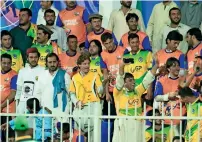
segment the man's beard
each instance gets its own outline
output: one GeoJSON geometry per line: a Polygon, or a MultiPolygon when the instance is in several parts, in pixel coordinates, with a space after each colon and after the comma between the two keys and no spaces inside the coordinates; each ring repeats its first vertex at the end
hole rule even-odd
{"type": "Polygon", "coordinates": [[[46,24],[49,26],[53,26],[54,25],[54,21],[46,21],[46,24]]]}
{"type": "Polygon", "coordinates": [[[128,5],[124,2],[120,3],[125,7],[127,8],[131,8],[131,4],[129,5],[128,5]]]}
{"type": "Polygon", "coordinates": [[[171,19],[171,23],[178,25],[180,23],[181,19],[180,18],[177,22],[171,19]]]}

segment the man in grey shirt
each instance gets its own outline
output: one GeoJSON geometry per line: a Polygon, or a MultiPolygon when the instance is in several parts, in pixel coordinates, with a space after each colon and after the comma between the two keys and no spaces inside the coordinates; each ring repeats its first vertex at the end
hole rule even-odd
{"type": "Polygon", "coordinates": [[[56,18],[55,13],[52,9],[49,9],[45,11],[44,16],[45,22],[46,20],[46,26],[54,33],[51,36],[50,40],[56,42],[60,48],[61,48],[63,52],[67,50],[67,46],[66,41],[67,43],[67,37],[65,32],[64,29],[55,25],[54,24],[56,18]]]}
{"type": "Polygon", "coordinates": [[[190,0],[188,1],[181,1],[181,9],[182,17],[181,22],[186,25],[190,26],[192,28],[200,28],[202,31],[202,3],[197,1],[198,0],[190,0]]]}

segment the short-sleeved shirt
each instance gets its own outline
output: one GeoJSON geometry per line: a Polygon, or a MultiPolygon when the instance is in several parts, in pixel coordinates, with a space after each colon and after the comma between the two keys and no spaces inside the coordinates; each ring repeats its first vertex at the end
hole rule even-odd
{"type": "Polygon", "coordinates": [[[185,68],[185,56],[181,51],[177,49],[176,51],[172,52],[167,51],[167,49],[164,49],[160,50],[156,53],[158,62],[159,62],[159,65],[162,66],[166,64],[167,59],[172,58],[170,57],[174,57],[179,60],[180,64],[180,68],[183,69],[185,68]]]}
{"type": "Polygon", "coordinates": [[[74,35],[78,38],[78,42],[80,43],[85,42],[86,36],[86,24],[88,23],[88,19],[89,15],[86,9],[83,7],[76,5],[74,9],[70,10],[67,9],[67,8],[59,12],[59,19],[57,23],[58,23],[58,26],[62,26],[63,25],[66,32],[67,36],[70,35],[74,35]]]}
{"type": "Polygon", "coordinates": [[[124,72],[127,72],[133,74],[135,81],[136,85],[139,85],[142,81],[148,70],[150,70],[152,67],[152,53],[148,51],[142,50],[140,50],[135,54],[130,53],[124,54],[123,58],[133,58],[134,60],[134,64],[126,65],[124,68],[124,72]]]}
{"type": "MultiPolygon", "coordinates": [[[[102,34],[107,32],[111,33],[114,41],[115,46],[116,45],[118,45],[118,42],[114,34],[110,31],[103,28],[101,29],[103,29],[100,33],[96,33],[95,31],[90,32],[87,36],[87,38],[85,42],[85,48],[88,49],[90,45],[90,43],[92,40],[96,40],[100,41],[101,45],[102,43],[101,38],[101,36],[102,34]]],[[[105,48],[102,44],[102,50],[103,49],[105,49],[105,48]]]]}
{"type": "Polygon", "coordinates": [[[194,65],[195,57],[200,56],[202,56],[202,43],[200,42],[197,46],[191,49],[187,52],[187,57],[188,69],[190,73],[193,73],[194,70],[193,69],[194,65]]]}
{"type": "Polygon", "coordinates": [[[141,97],[142,95],[146,90],[143,85],[141,82],[141,84],[136,87],[135,87],[134,91],[127,91],[127,89],[125,88],[121,88],[123,89],[119,90],[115,87],[114,86],[113,94],[116,107],[116,109],[119,108],[118,112],[118,116],[119,115],[123,116],[121,115],[136,116],[134,115],[139,116],[141,115],[143,110],[142,107],[141,97]],[[137,109],[137,113],[136,115],[135,109],[137,109]]]}
{"type": "MultiPolygon", "coordinates": [[[[146,34],[146,33],[139,31],[136,33],[139,37],[140,44],[138,45],[140,45],[140,49],[149,50],[147,51],[152,51],[152,48],[150,44],[149,38],[146,34]]],[[[129,32],[125,33],[122,37],[120,41],[120,44],[118,45],[125,47],[123,48],[130,50],[131,52],[131,47],[129,45],[128,40],[129,32]]]]}
{"type": "Polygon", "coordinates": [[[12,36],[12,40],[14,49],[16,49],[20,50],[22,55],[23,61],[25,64],[26,62],[26,50],[31,47],[33,43],[36,39],[37,35],[37,26],[35,24],[31,24],[27,31],[25,31],[21,28],[18,26],[17,26],[10,31],[12,36]]]}
{"type": "Polygon", "coordinates": [[[38,43],[32,45],[32,47],[33,47],[37,48],[38,52],[39,50],[40,56],[38,63],[39,65],[45,67],[45,61],[46,63],[45,59],[47,55],[47,54],[52,53],[56,53],[57,55],[61,54],[61,50],[55,42],[49,42],[45,45],[42,45],[38,43]]]}
{"type": "MultiPolygon", "coordinates": [[[[0,91],[1,97],[1,103],[2,103],[7,100],[8,96],[11,95],[11,91],[13,90],[17,90],[17,83],[16,85],[17,79],[17,72],[13,70],[10,71],[6,73],[5,74],[1,73],[0,91]]],[[[15,102],[13,101],[9,106],[9,112],[7,113],[15,112],[15,102]]],[[[3,110],[3,112],[5,112],[6,114],[7,110],[7,108],[6,106],[3,110]]]]}
{"type": "Polygon", "coordinates": [[[12,59],[12,69],[16,71],[17,73],[23,66],[24,68],[24,65],[22,57],[20,50],[15,49],[7,50],[3,50],[1,47],[0,51],[0,55],[7,53],[7,54],[11,55],[12,59]]]}
{"type": "Polygon", "coordinates": [[[72,78],[72,82],[71,80],[69,92],[75,94],[77,99],[85,104],[89,102],[96,102],[100,101],[100,100],[97,93],[96,88],[98,88],[102,86],[102,81],[101,83],[100,77],[97,73],[89,72],[84,76],[82,78],[82,76],[78,71],[72,78]]]}
{"type": "Polygon", "coordinates": [[[115,51],[111,53],[107,52],[109,51],[104,50],[101,54],[101,60],[100,64],[101,68],[106,69],[110,72],[108,73],[111,74],[112,78],[110,81],[109,86],[109,91],[112,92],[113,92],[114,84],[115,86],[115,81],[117,74],[119,70],[119,66],[122,60],[122,59],[124,52],[124,48],[119,46],[115,49],[115,51]]]}
{"type": "Polygon", "coordinates": [[[77,60],[80,55],[79,51],[78,53],[77,51],[76,54],[72,56],[69,55],[68,52],[66,52],[59,55],[59,56],[61,67],[64,71],[65,69],[67,73],[71,76],[72,76],[73,68],[77,66],[77,60]]]}
{"type": "MultiPolygon", "coordinates": [[[[154,96],[155,97],[159,95],[163,95],[171,92],[175,92],[178,91],[178,87],[181,79],[180,77],[176,78],[172,78],[167,75],[163,77],[162,77],[157,81],[155,89],[154,96]]],[[[180,100],[178,99],[175,100],[166,102],[164,102],[164,106],[163,110],[166,116],[171,116],[171,111],[173,111],[173,116],[180,116],[180,100]],[[171,110],[171,106],[173,106],[173,110],[171,110]]],[[[185,106],[182,106],[182,114],[183,116],[186,112],[185,106]]],[[[175,125],[180,123],[180,120],[173,120],[173,124],[175,125]]],[[[171,121],[169,120],[165,120],[164,124],[171,124],[171,121]]],[[[162,107],[159,108],[162,109],[162,107]]]]}

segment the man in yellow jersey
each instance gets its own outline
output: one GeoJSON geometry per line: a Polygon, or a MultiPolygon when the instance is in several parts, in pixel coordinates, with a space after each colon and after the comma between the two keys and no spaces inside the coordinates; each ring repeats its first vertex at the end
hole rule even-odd
{"type": "MultiPolygon", "coordinates": [[[[141,83],[137,86],[135,84],[134,76],[130,73],[124,72],[125,65],[126,65],[125,61],[120,65],[119,72],[119,73],[116,79],[116,87],[114,87],[113,94],[115,103],[116,111],[118,116],[139,116],[142,114],[143,110],[142,105],[141,98],[143,94],[152,82],[154,81],[158,64],[155,65],[152,69],[152,70],[148,72],[141,83]]],[[[140,120],[130,119],[116,119],[115,122],[114,131],[113,142],[142,142],[144,138],[143,127],[144,123],[140,120]]]]}
{"type": "MultiPolygon", "coordinates": [[[[182,87],[184,88],[180,88],[178,93],[182,101],[183,102],[187,104],[187,117],[202,117],[202,102],[199,97],[195,96],[192,90],[188,87],[182,87]]],[[[197,142],[202,141],[202,120],[193,119],[191,120],[187,120],[187,126],[185,132],[185,141],[188,142],[197,142]]]]}
{"type": "Polygon", "coordinates": [[[40,57],[38,64],[41,66],[45,67],[45,61],[46,55],[50,53],[54,53],[58,55],[61,54],[61,50],[57,44],[56,42],[51,42],[50,40],[51,36],[53,33],[49,28],[43,25],[38,25],[37,28],[38,28],[37,31],[37,43],[32,45],[32,47],[37,48],[37,49],[39,52],[41,56],[40,57]]]}
{"type": "Polygon", "coordinates": [[[12,60],[12,64],[11,68],[17,72],[24,66],[22,56],[20,50],[16,49],[13,49],[12,44],[12,37],[10,33],[11,32],[9,32],[5,30],[1,31],[1,42],[0,55],[4,54],[5,53],[9,54],[10,56],[11,54],[12,60]]]}
{"type": "Polygon", "coordinates": [[[92,118],[90,119],[90,123],[88,123],[89,119],[87,118],[80,119],[78,116],[81,115],[93,115],[100,116],[102,111],[101,107],[100,98],[99,100],[100,95],[102,95],[104,89],[103,88],[104,85],[102,83],[99,75],[96,73],[90,71],[90,58],[87,54],[83,54],[81,55],[80,55],[77,61],[77,63],[79,67],[79,72],[75,74],[72,78],[72,82],[70,84],[70,89],[69,89],[71,101],[74,103],[75,107],[73,114],[78,117],[75,117],[74,119],[76,123],[75,128],[75,129],[79,129],[79,127],[84,134],[88,134],[88,136],[90,136],[90,141],[95,142],[93,141],[99,142],[100,138],[95,136],[100,136],[100,132],[101,122],[100,120],[96,118],[92,118]],[[88,126],[90,129],[90,134],[88,132],[88,126]]]}

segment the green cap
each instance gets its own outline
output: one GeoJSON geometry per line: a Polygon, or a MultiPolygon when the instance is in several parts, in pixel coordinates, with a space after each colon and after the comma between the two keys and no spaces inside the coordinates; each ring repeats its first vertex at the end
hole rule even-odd
{"type": "Polygon", "coordinates": [[[18,116],[15,118],[14,125],[15,130],[25,131],[25,130],[29,129],[28,122],[27,118],[24,116],[18,116]]]}
{"type": "Polygon", "coordinates": [[[102,21],[103,17],[103,16],[99,14],[91,14],[89,17],[89,21],[90,21],[94,18],[101,19],[102,21]]]}

